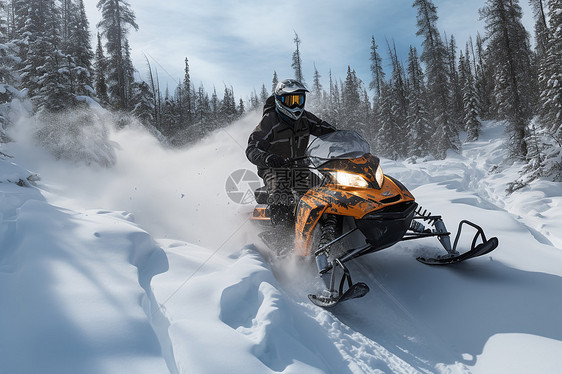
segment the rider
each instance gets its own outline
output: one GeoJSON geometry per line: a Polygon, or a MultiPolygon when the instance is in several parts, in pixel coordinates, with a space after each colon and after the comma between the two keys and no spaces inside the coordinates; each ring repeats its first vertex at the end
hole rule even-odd
{"type": "Polygon", "coordinates": [[[264,106],[262,119],[249,138],[246,154],[248,159],[258,167],[258,175],[264,180],[269,197],[268,202],[271,208],[271,218],[274,223],[291,221],[294,204],[292,191],[295,186],[295,161],[304,156],[308,143],[309,135],[319,136],[336,131],[336,128],[304,109],[307,89],[301,82],[291,79],[285,79],[278,83],[272,96],[267,99],[264,106]]]}

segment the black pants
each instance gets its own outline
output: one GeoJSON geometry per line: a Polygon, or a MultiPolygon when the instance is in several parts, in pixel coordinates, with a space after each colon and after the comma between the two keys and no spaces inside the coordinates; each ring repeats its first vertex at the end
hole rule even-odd
{"type": "Polygon", "coordinates": [[[288,225],[294,223],[294,213],[299,196],[299,191],[304,190],[303,194],[307,189],[303,185],[301,170],[294,168],[277,168],[273,169],[267,169],[260,175],[263,179],[268,193],[268,204],[270,208],[270,217],[274,225],[288,225]]]}

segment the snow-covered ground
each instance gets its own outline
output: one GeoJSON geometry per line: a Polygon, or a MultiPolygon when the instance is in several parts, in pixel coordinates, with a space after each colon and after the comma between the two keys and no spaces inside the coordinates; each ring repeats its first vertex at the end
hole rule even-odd
{"type": "Polygon", "coordinates": [[[32,144],[23,123],[13,135],[17,141],[0,149],[15,158],[0,158],[0,374],[35,373],[391,373],[558,373],[562,364],[562,224],[562,185],[539,181],[507,197],[505,184],[516,179],[517,166],[506,166],[501,125],[488,123],[479,142],[465,144],[461,155],[451,153],[445,161],[383,162],[383,169],[410,188],[422,206],[441,216],[454,233],[460,219],[469,219],[483,226],[488,236],[498,236],[501,245],[489,255],[449,267],[429,267],[414,260],[418,254],[441,251],[437,240],[404,243],[362,258],[350,265],[354,280],[366,282],[372,290],[365,298],[348,301],[328,311],[312,305],[305,296],[318,286],[313,265],[291,258],[280,260],[268,257],[256,238],[257,229],[247,220],[253,206],[234,203],[225,192],[228,176],[239,169],[254,169],[244,157],[245,140],[259,118],[254,114],[185,151],[164,150],[146,133],[131,128],[111,133],[117,164],[109,169],[55,160],[32,144]],[[30,184],[27,177],[36,174],[41,178],[30,184]]]}

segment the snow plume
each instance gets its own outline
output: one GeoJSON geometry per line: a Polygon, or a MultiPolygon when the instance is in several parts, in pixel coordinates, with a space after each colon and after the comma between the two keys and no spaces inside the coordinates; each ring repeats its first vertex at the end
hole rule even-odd
{"type": "Polygon", "coordinates": [[[191,147],[180,149],[172,149],[163,145],[147,130],[134,122],[122,128],[111,123],[106,117],[93,113],[76,112],[49,118],[49,124],[40,124],[37,118],[25,121],[13,135],[17,142],[12,151],[26,167],[40,174],[42,181],[53,193],[52,199],[65,199],[54,203],[79,209],[100,209],[131,212],[136,221],[156,237],[183,240],[213,248],[217,248],[243,231],[242,228],[249,226],[246,219],[253,206],[252,204],[239,204],[231,200],[226,192],[226,183],[230,174],[243,168],[255,172],[255,167],[247,161],[244,153],[248,136],[259,120],[259,115],[252,113],[225,129],[219,130],[191,147]],[[39,139],[44,148],[37,148],[33,139],[39,139]],[[85,122],[84,129],[79,128],[80,121],[85,122]]]}
{"type": "Polygon", "coordinates": [[[69,160],[73,162],[99,165],[105,167],[112,167],[116,162],[114,146],[109,139],[109,135],[111,124],[111,117],[108,112],[97,111],[91,108],[82,108],[58,113],[39,113],[29,119],[22,121],[28,124],[18,124],[31,130],[33,138],[37,144],[49,151],[55,158],[69,160]]]}

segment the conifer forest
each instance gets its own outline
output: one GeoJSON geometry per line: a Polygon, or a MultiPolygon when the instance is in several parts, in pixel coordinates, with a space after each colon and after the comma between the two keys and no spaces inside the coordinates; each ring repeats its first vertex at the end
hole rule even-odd
{"type": "MultiPolygon", "coordinates": [[[[421,50],[411,45],[407,57],[398,55],[393,41],[378,35],[374,24],[372,38],[363,42],[370,50],[370,82],[363,82],[351,65],[339,78],[332,71],[320,72],[314,67],[313,77],[303,77],[303,64],[313,64],[301,59],[301,40],[295,31],[291,68],[295,77],[305,82],[310,92],[307,98],[307,109],[337,127],[354,129],[362,133],[370,142],[377,155],[394,159],[446,159],[448,151],[461,151],[463,143],[477,140],[483,121],[500,121],[504,124],[512,161],[523,162],[521,179],[510,186],[511,192],[540,177],[562,182],[562,0],[529,0],[534,12],[535,30],[526,30],[522,22],[522,9],[518,0],[488,0],[478,12],[486,27],[482,34],[476,32],[465,45],[458,45],[454,35],[447,35],[437,27],[438,11],[432,0],[410,0],[417,11],[417,36],[422,41],[421,50]]],[[[133,119],[143,124],[164,143],[174,147],[186,146],[231,123],[249,111],[259,111],[281,77],[272,70],[272,82],[262,83],[260,92],[243,93],[246,99],[235,97],[233,86],[208,92],[203,85],[195,86],[190,75],[189,56],[177,63],[185,65],[183,80],[173,89],[161,89],[158,76],[153,71],[148,60],[145,66],[133,67],[128,34],[142,26],[137,24],[133,7],[126,0],[99,0],[97,6],[102,20],[96,25],[90,26],[82,0],[0,0],[0,142],[11,141],[5,131],[15,124],[13,113],[16,107],[48,124],[65,113],[96,104],[110,112],[120,126],[125,126],[133,119]]],[[[61,135],[60,126],[47,126],[42,131],[41,138],[50,139],[61,135]]],[[[71,126],[86,126],[89,118],[86,114],[71,126]]]]}

